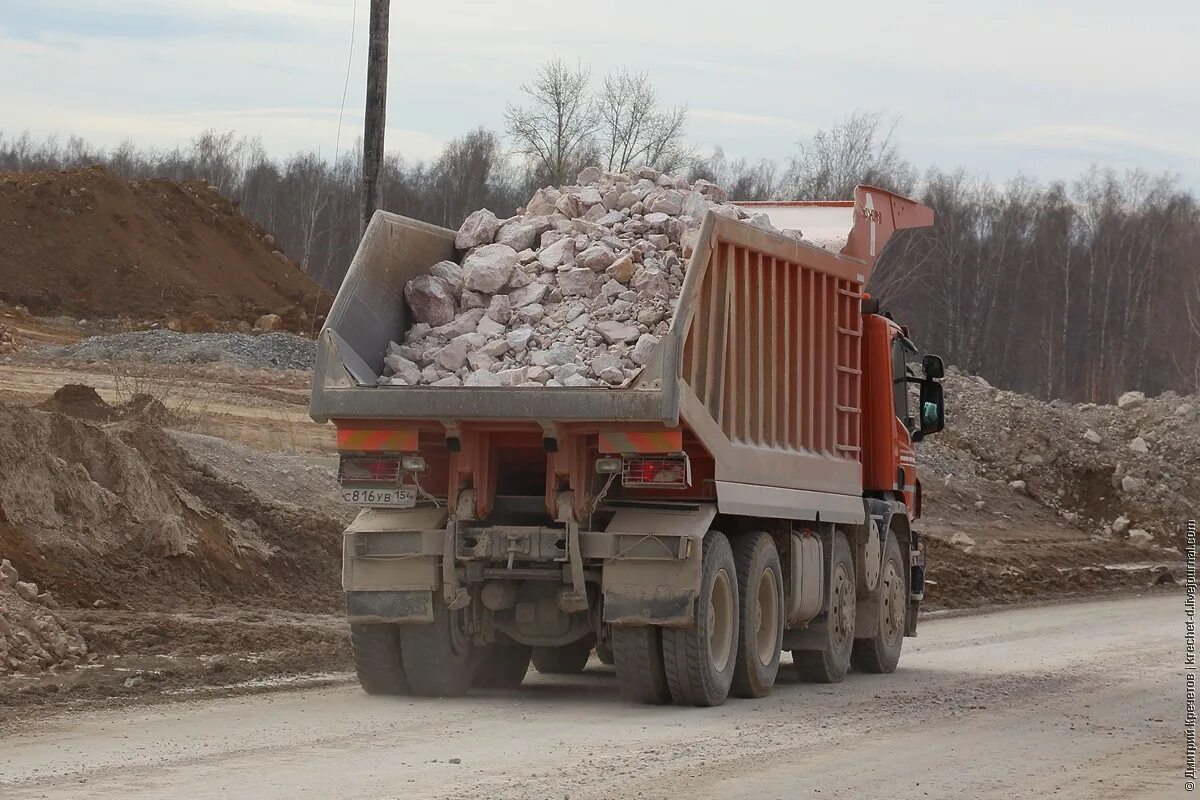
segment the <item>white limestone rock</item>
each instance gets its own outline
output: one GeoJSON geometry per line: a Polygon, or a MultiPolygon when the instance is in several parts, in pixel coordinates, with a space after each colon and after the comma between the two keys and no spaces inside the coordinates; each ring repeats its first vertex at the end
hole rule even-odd
{"type": "Polygon", "coordinates": [[[499,228],[501,223],[494,213],[486,209],[481,209],[470,214],[464,221],[455,238],[455,246],[463,250],[491,243],[499,228]]]}
{"type": "Polygon", "coordinates": [[[508,245],[500,244],[490,244],[478,248],[470,253],[466,258],[463,265],[465,287],[470,290],[493,294],[505,287],[517,263],[517,251],[508,245]]]}
{"type": "Polygon", "coordinates": [[[431,275],[421,275],[414,278],[407,283],[404,290],[405,299],[412,310],[414,319],[420,323],[427,323],[434,326],[444,325],[453,321],[455,313],[455,298],[450,284],[442,278],[431,275]]]}

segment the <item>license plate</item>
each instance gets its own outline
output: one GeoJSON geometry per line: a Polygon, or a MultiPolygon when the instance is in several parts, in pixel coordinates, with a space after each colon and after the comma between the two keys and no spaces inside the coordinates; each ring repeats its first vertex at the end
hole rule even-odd
{"type": "Polygon", "coordinates": [[[416,505],[416,491],[412,488],[375,488],[342,486],[342,492],[343,500],[348,503],[358,505],[381,507],[412,508],[416,505]]]}

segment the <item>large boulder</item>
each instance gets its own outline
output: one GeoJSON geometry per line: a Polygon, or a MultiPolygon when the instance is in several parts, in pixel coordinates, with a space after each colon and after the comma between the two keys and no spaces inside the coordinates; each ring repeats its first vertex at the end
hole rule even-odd
{"type": "Polygon", "coordinates": [[[1144,393],[1139,391],[1129,391],[1124,393],[1118,398],[1117,405],[1122,410],[1132,410],[1144,406],[1146,402],[1146,397],[1144,393]]]}
{"type": "Polygon", "coordinates": [[[500,227],[501,223],[494,213],[486,209],[481,209],[470,214],[464,221],[456,235],[455,246],[460,249],[468,249],[491,243],[500,227]]]}
{"type": "Polygon", "coordinates": [[[508,245],[500,244],[491,244],[474,249],[463,262],[464,284],[467,289],[492,294],[498,292],[506,286],[518,262],[517,251],[508,245]]]}
{"type": "Polygon", "coordinates": [[[439,326],[452,322],[455,317],[455,300],[451,284],[442,278],[431,275],[421,275],[409,281],[404,290],[405,298],[412,310],[415,322],[439,326]]]}

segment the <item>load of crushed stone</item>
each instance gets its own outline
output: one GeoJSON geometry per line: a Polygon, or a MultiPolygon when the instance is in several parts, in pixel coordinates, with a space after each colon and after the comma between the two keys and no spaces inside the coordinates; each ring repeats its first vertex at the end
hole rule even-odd
{"type": "Polygon", "coordinates": [[[57,603],[48,593],[40,592],[36,583],[21,581],[17,571],[7,558],[0,561],[0,675],[16,672],[30,674],[58,666],[78,663],[88,656],[88,648],[76,627],[55,611],[57,603]]]}
{"type": "Polygon", "coordinates": [[[775,229],[765,214],[752,214],[728,202],[725,190],[703,179],[692,184],[645,167],[613,174],[591,166],[578,175],[578,185],[539,189],[519,215],[503,221],[486,209],[470,214],[456,235],[456,246],[466,252],[460,264],[445,260],[407,283],[404,294],[416,320],[401,344],[390,344],[380,385],[550,387],[624,387],[632,384],[653,356],[656,345],[669,328],[701,221],[707,211],[798,239],[802,233],[775,229]]]}

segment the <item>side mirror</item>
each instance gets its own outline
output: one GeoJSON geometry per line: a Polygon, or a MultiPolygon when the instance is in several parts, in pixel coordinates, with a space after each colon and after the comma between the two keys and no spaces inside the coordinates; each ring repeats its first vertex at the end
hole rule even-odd
{"type": "MultiPolygon", "coordinates": [[[[919,441],[928,435],[940,432],[944,429],[944,394],[942,385],[934,380],[928,378],[920,382],[920,423],[919,428],[913,435],[913,441],[919,441]]],[[[940,360],[933,356],[937,360],[940,366],[940,360]]]]}
{"type": "Polygon", "coordinates": [[[923,372],[926,379],[933,379],[937,380],[944,378],[944,366],[941,357],[934,355],[924,355],[922,362],[923,372]]]}

